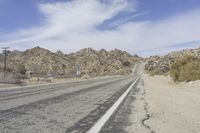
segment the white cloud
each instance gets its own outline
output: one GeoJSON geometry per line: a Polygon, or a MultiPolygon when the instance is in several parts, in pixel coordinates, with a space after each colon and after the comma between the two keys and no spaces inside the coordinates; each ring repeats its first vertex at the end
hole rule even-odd
{"type": "MultiPolygon", "coordinates": [[[[118,27],[113,30],[99,30],[95,27],[101,24],[105,21],[113,18],[117,14],[122,11],[128,10],[132,11],[136,11],[136,8],[130,7],[129,3],[125,0],[111,0],[106,4],[102,3],[98,0],[75,0],[64,3],[62,2],[42,4],[38,5],[40,11],[44,16],[43,26],[34,27],[30,29],[24,29],[18,32],[11,35],[7,35],[0,38],[0,45],[7,45],[14,48],[24,49],[39,45],[54,51],[60,49],[65,52],[70,52],[78,50],[85,47],[91,47],[97,49],[105,48],[109,50],[111,49],[118,48],[124,50],[126,50],[131,53],[145,51],[149,51],[142,55],[148,54],[150,50],[156,50],[159,48],[163,48],[162,50],[165,51],[164,48],[168,46],[178,43],[182,43],[197,40],[199,40],[200,30],[199,24],[200,20],[199,13],[200,15],[200,10],[195,10],[177,15],[171,17],[164,20],[154,22],[148,21],[131,22],[127,22],[123,20],[119,21],[119,22],[123,21],[123,23],[117,23],[118,27]]],[[[157,53],[155,51],[150,53],[157,53]]],[[[116,25],[116,22],[112,23],[116,25]]]]}

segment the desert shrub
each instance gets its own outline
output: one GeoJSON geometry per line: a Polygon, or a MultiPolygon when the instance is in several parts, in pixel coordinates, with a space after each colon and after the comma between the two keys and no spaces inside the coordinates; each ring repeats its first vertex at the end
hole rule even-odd
{"type": "Polygon", "coordinates": [[[187,55],[183,57],[178,59],[173,63],[171,67],[170,74],[174,80],[175,81],[192,81],[200,79],[200,61],[199,59],[192,56],[187,55]]]}
{"type": "Polygon", "coordinates": [[[128,61],[124,61],[123,64],[123,66],[128,67],[132,66],[130,65],[132,64],[128,61]]]}
{"type": "Polygon", "coordinates": [[[168,75],[169,71],[169,67],[167,66],[163,66],[151,67],[147,66],[147,68],[145,65],[146,69],[145,67],[145,72],[151,75],[151,76],[158,75],[168,75]]]}
{"type": "Polygon", "coordinates": [[[17,64],[16,67],[16,72],[21,74],[25,74],[26,73],[26,69],[24,65],[22,64],[17,64]]]}
{"type": "Polygon", "coordinates": [[[162,75],[163,74],[161,70],[162,69],[157,68],[155,69],[151,70],[153,71],[148,71],[148,72],[151,76],[158,75],[162,75]]]}

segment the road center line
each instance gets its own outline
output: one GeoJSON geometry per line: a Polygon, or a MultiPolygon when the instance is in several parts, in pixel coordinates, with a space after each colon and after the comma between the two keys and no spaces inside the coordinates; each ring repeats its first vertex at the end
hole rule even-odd
{"type": "Polygon", "coordinates": [[[140,78],[136,78],[136,79],[131,85],[120,97],[108,110],[93,126],[89,129],[90,130],[86,132],[89,133],[98,133],[100,132],[102,128],[105,124],[110,118],[112,115],[120,105],[122,102],[126,97],[131,90],[134,85],[136,84],[139,79],[140,78]]]}

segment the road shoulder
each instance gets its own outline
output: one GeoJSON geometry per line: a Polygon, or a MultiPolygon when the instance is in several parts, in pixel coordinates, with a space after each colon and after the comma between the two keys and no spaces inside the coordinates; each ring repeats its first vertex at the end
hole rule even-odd
{"type": "Polygon", "coordinates": [[[200,115],[199,117],[200,109],[200,81],[193,82],[189,83],[182,83],[176,84],[171,81],[169,77],[159,76],[151,77],[147,75],[143,75],[144,85],[144,89],[146,93],[144,98],[145,98],[147,103],[146,110],[148,110],[149,119],[144,122],[144,124],[150,128],[152,132],[159,133],[196,133],[200,132],[200,115]]]}

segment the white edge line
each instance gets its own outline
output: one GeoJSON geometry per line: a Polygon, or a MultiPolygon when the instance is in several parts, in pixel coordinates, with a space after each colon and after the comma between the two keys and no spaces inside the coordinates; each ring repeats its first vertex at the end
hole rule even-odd
{"type": "Polygon", "coordinates": [[[136,78],[136,79],[132,84],[120,97],[109,109],[110,110],[107,110],[105,114],[86,132],[89,133],[99,133],[104,125],[110,118],[115,111],[126,97],[131,90],[132,88],[139,79],[140,78],[136,78]]]}

